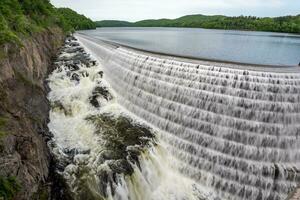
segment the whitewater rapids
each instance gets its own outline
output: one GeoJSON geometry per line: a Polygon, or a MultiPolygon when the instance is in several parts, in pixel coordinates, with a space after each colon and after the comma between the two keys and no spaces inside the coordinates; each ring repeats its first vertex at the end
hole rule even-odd
{"type": "MultiPolygon", "coordinates": [[[[57,171],[66,181],[74,199],[144,200],[187,199],[195,200],[208,199],[213,196],[212,192],[179,173],[176,168],[170,160],[171,156],[166,150],[163,144],[145,133],[149,131],[155,133],[155,129],[148,128],[147,124],[126,110],[118,104],[114,91],[102,77],[103,65],[99,64],[92,66],[82,63],[75,65],[69,58],[74,57],[74,53],[67,53],[63,51],[58,57],[59,61],[55,63],[57,67],[48,78],[48,84],[51,90],[48,96],[51,106],[49,128],[53,135],[52,140],[48,143],[57,160],[57,171]],[[139,134],[144,131],[141,137],[133,138],[129,140],[141,140],[133,143],[121,137],[126,132],[118,132],[119,128],[133,134],[139,134]],[[90,100],[97,90],[108,91],[109,99],[102,95],[96,96],[97,103],[90,100]],[[114,145],[120,145],[118,139],[123,143],[129,143],[124,149],[110,147],[114,145]],[[133,158],[138,150],[138,159],[133,158]],[[130,166],[125,163],[125,160],[129,162],[130,166]],[[144,128],[150,129],[145,132],[144,128]]],[[[66,51],[73,50],[69,44],[65,46],[66,51]]]]}
{"type": "Polygon", "coordinates": [[[75,194],[80,191],[82,176],[78,175],[78,168],[84,168],[85,175],[83,176],[89,192],[95,193],[94,198],[103,193],[99,186],[99,173],[108,168],[109,159],[99,165],[99,157],[103,151],[103,138],[97,134],[97,126],[87,119],[91,116],[98,116],[106,112],[115,117],[122,116],[132,119],[132,124],[142,124],[155,134],[139,156],[139,164],[132,162],[133,174],[118,173],[112,184],[106,185],[105,198],[110,199],[147,200],[162,199],[226,199],[230,200],[251,199],[283,200],[298,186],[299,180],[300,156],[300,75],[299,70],[292,73],[258,71],[203,63],[197,63],[160,56],[120,46],[111,45],[80,34],[76,35],[82,46],[100,63],[92,67],[81,66],[79,70],[87,73],[81,73],[79,82],[70,79],[67,68],[56,69],[49,77],[50,92],[49,97],[50,102],[61,102],[64,111],[54,106],[50,113],[49,127],[54,136],[53,141],[53,151],[61,161],[65,155],[64,149],[76,149],[76,155],[60,170],[75,194]],[[108,88],[113,98],[109,101],[99,98],[99,109],[91,105],[90,98],[96,87],[108,88]],[[99,70],[104,72],[103,78],[99,74],[99,70]]]}

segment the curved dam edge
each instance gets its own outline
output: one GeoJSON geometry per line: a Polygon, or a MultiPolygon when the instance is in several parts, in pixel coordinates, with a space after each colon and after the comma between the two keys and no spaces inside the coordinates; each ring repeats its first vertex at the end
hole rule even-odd
{"type": "MultiPolygon", "coordinates": [[[[127,106],[131,109],[140,116],[144,116],[146,119],[150,119],[153,124],[163,128],[159,121],[156,117],[159,116],[162,120],[166,115],[162,114],[158,111],[152,109],[153,105],[159,105],[163,105],[166,111],[168,111],[167,107],[169,102],[175,102],[174,104],[182,106],[185,103],[179,99],[174,99],[164,94],[169,93],[168,87],[171,88],[170,84],[166,83],[171,79],[166,79],[162,75],[157,82],[155,80],[160,73],[168,73],[163,70],[157,70],[155,76],[150,72],[146,74],[142,74],[144,79],[151,79],[153,82],[147,81],[139,81],[139,78],[136,78],[138,74],[136,71],[143,67],[144,59],[149,63],[153,59],[155,62],[157,57],[159,61],[157,68],[161,67],[163,62],[164,64],[166,58],[171,60],[166,60],[167,64],[163,65],[167,68],[168,66],[172,70],[173,64],[172,60],[178,61],[174,65],[181,69],[185,67],[185,63],[200,64],[206,69],[214,71],[216,75],[217,74],[222,73],[221,67],[224,67],[224,71],[230,71],[229,73],[248,76],[254,76],[259,78],[262,82],[257,81],[256,85],[264,85],[264,90],[259,90],[263,95],[255,97],[248,95],[250,93],[257,94],[254,88],[250,89],[251,92],[245,92],[245,96],[242,96],[238,93],[231,92],[234,91],[249,90],[243,86],[244,81],[239,80],[240,85],[226,91],[229,94],[223,95],[219,95],[219,100],[223,102],[227,98],[229,102],[234,102],[227,96],[236,96],[240,99],[244,99],[245,97],[247,102],[256,103],[258,112],[261,112],[260,109],[265,110],[271,112],[264,112],[265,114],[272,113],[276,113],[273,115],[277,115],[276,109],[269,107],[269,103],[270,104],[275,101],[276,103],[281,102],[289,102],[285,95],[282,94],[285,90],[278,88],[280,91],[271,90],[272,86],[275,83],[271,80],[282,79],[279,83],[283,83],[291,84],[288,82],[284,82],[290,79],[297,85],[299,84],[299,73],[294,73],[300,71],[294,70],[289,71],[282,67],[274,68],[263,66],[258,69],[258,67],[254,69],[250,69],[244,65],[233,64],[223,63],[219,63],[197,60],[180,58],[147,52],[127,47],[120,45],[113,44],[98,39],[85,36],[86,35],[77,34],[76,36],[83,42],[85,47],[89,49],[91,53],[95,55],[97,58],[101,58],[106,64],[107,75],[109,76],[110,82],[120,95],[120,97],[124,97],[124,103],[122,98],[120,102],[124,104],[125,108],[127,106]],[[159,104],[159,99],[155,97],[163,97],[160,99],[164,99],[165,97],[170,98],[169,101],[162,104],[159,104]],[[282,95],[282,99],[272,99],[277,93],[282,95]],[[147,101],[148,97],[154,99],[149,105],[143,103],[147,101]],[[127,94],[131,94],[127,90],[127,85],[130,90],[134,96],[134,98],[127,94]],[[127,70],[130,66],[136,68],[133,70],[127,70]],[[267,94],[264,95],[263,91],[267,91],[267,94]],[[264,104],[260,106],[260,102],[264,102],[264,104]],[[156,91],[160,89],[161,87],[163,91],[156,91]],[[146,116],[151,113],[150,117],[146,116]],[[267,71],[271,73],[263,73],[267,71]],[[144,108],[146,109],[142,110],[139,108],[144,108]],[[118,57],[121,61],[118,62],[118,57]],[[251,101],[253,97],[255,100],[251,101]],[[149,55],[149,61],[147,56],[148,56],[149,55]],[[156,57],[154,58],[150,58],[151,57],[156,57]],[[145,90],[146,92],[141,91],[145,90]],[[269,81],[266,79],[270,79],[269,81]],[[142,100],[138,99],[142,98],[142,100]]],[[[264,197],[274,194],[275,192],[274,196],[278,195],[276,199],[284,199],[290,194],[295,191],[296,191],[299,186],[299,184],[296,179],[288,180],[286,176],[282,172],[281,177],[282,182],[274,181],[274,186],[278,187],[282,190],[280,194],[278,191],[272,189],[266,188],[267,194],[266,192],[264,197]],[[287,186],[285,187],[281,187],[282,186],[287,186]],[[286,183],[284,182],[286,179],[286,183]]],[[[248,120],[249,124],[249,131],[258,132],[260,128],[251,128],[253,124],[249,123],[251,122],[262,121],[266,125],[272,121],[266,120],[259,116],[255,118],[251,115],[244,116],[240,119],[234,115],[226,112],[223,116],[227,116],[226,119],[239,119],[237,125],[248,120]],[[232,115],[232,118],[228,117],[232,115]]],[[[279,171],[277,164],[275,167],[271,164],[265,166],[269,169],[266,178],[266,183],[268,183],[267,180],[277,180],[279,171]]],[[[220,141],[215,137],[217,139],[212,139],[217,141],[215,146],[211,147],[212,151],[209,151],[214,155],[219,155],[215,152],[220,150],[216,146],[220,147],[225,140],[220,141]]],[[[180,92],[179,93],[184,95],[186,91],[181,88],[183,82],[173,81],[172,83],[173,85],[177,84],[180,92]]],[[[248,141],[240,141],[247,146],[261,145],[258,136],[257,141],[258,143],[254,144],[253,142],[248,143],[248,141]]],[[[254,190],[253,187],[246,188],[254,195],[260,195],[254,192],[260,190],[260,186],[256,186],[254,190]]],[[[245,151],[245,155],[247,158],[240,156],[240,160],[248,159],[248,153],[247,148],[243,148],[245,151]]],[[[211,112],[206,116],[216,116],[213,109],[206,109],[211,112]]],[[[297,96],[300,92],[296,92],[297,88],[294,92],[289,90],[286,90],[293,95],[291,96],[297,96]]],[[[166,136],[165,141],[169,142],[168,140],[170,139],[170,147],[173,143],[173,138],[166,136]]],[[[218,90],[215,90],[213,86],[209,94],[210,95],[218,93],[218,90]]],[[[190,81],[189,77],[184,77],[186,80],[185,89],[189,90],[187,81],[190,81]]],[[[239,135],[247,136],[242,129],[238,129],[239,135]]],[[[228,139],[233,140],[232,144],[238,143],[238,139],[233,137],[228,139]]],[[[290,110],[283,109],[284,113],[295,111],[292,107],[290,110]]],[[[183,109],[178,109],[176,108],[174,113],[182,113],[183,109]]],[[[224,172],[232,166],[224,164],[224,172]]],[[[238,174],[242,177],[243,175],[248,176],[243,173],[242,167],[238,174]]],[[[197,106],[196,98],[200,99],[200,95],[195,97],[195,101],[193,107],[197,106]]],[[[224,178],[224,184],[229,183],[231,179],[224,178]]],[[[254,165],[249,158],[249,163],[250,169],[254,165]]],[[[264,156],[266,163],[269,163],[270,159],[264,156]]],[[[177,131],[168,127],[165,129],[175,132],[177,131]]],[[[153,66],[148,66],[148,71],[151,71],[153,66]]],[[[217,124],[222,123],[215,120],[213,124],[217,124]]],[[[286,131],[279,131],[285,138],[284,132],[286,131]]],[[[253,185],[252,179],[249,181],[249,185],[253,185]]],[[[277,138],[273,146],[273,143],[271,147],[276,146],[277,138]]],[[[177,125],[175,121],[170,124],[173,125],[177,125]]],[[[220,106],[220,112],[218,111],[219,114],[223,109],[220,106]]],[[[186,173],[189,173],[190,168],[188,168],[186,173]]],[[[191,113],[185,113],[185,117],[186,116],[191,113]]],[[[195,132],[189,131],[189,135],[190,134],[195,132]]],[[[265,131],[261,130],[261,133],[265,133],[265,131]]],[[[225,120],[222,124],[226,125],[225,120]]],[[[256,79],[250,79],[255,82],[256,79]]],[[[274,119],[274,116],[268,116],[274,119]]],[[[259,160],[258,162],[263,162],[263,160],[259,160]]],[[[206,120],[205,117],[200,119],[206,120]]],[[[205,99],[201,99],[204,103],[205,99]]],[[[282,108],[281,104],[278,108],[282,108]]],[[[281,123],[277,119],[276,122],[281,123]]],[[[240,169],[238,165],[236,169],[240,169]]],[[[219,181],[223,181],[221,177],[219,181]]],[[[213,166],[217,163],[212,163],[213,166]]],[[[193,83],[197,84],[195,80],[193,83]]],[[[181,142],[184,140],[180,140],[179,144],[181,142]]],[[[180,74],[181,70],[177,73],[180,74]]],[[[237,112],[240,109],[236,109],[237,112]]],[[[202,137],[206,139],[206,136],[202,137]]],[[[206,150],[206,147],[202,148],[206,150]]],[[[216,174],[216,178],[217,176],[220,174],[216,174]]],[[[238,199],[237,195],[235,199],[238,199]]],[[[190,107],[184,107],[187,108],[192,108],[190,107]]],[[[217,136],[218,132],[215,133],[217,136]]],[[[195,92],[197,90],[192,90],[195,92]]],[[[189,93],[192,95],[194,93],[189,93]]],[[[220,172],[221,176],[223,174],[220,172]]],[[[255,171],[254,175],[257,173],[255,171]]],[[[250,176],[253,178],[255,176],[250,176]]],[[[288,88],[289,86],[284,87],[288,88]]],[[[228,108],[224,109],[224,111],[228,108]]],[[[166,123],[168,122],[166,119],[166,123]]],[[[203,122],[199,122],[200,124],[203,122]]],[[[285,169],[282,171],[286,171],[285,169]]],[[[218,190],[217,185],[216,188],[218,190]]],[[[272,199],[272,195],[270,198],[272,199]]]]}
{"type": "MultiPolygon", "coordinates": [[[[162,145],[157,143],[156,132],[148,124],[129,112],[116,102],[117,96],[112,92],[108,83],[102,78],[107,77],[97,59],[93,58],[80,42],[72,37],[68,37],[64,45],[61,49],[54,64],[56,68],[47,79],[50,90],[48,97],[51,106],[50,115],[49,129],[53,134],[53,138],[48,143],[51,151],[58,160],[56,169],[62,176],[71,192],[72,199],[103,199],[142,200],[158,199],[163,200],[173,199],[172,195],[176,195],[181,199],[188,199],[181,196],[190,197],[192,192],[197,198],[187,198],[191,200],[207,200],[208,192],[201,187],[197,187],[198,191],[195,191],[196,183],[180,174],[170,166],[165,150],[162,145]]],[[[67,199],[62,197],[57,199],[67,199]]]]}
{"type": "Polygon", "coordinates": [[[175,60],[175,61],[191,63],[196,64],[200,64],[210,66],[237,69],[243,70],[243,69],[255,71],[268,72],[287,73],[300,72],[300,67],[291,65],[276,65],[258,64],[246,63],[230,61],[213,59],[201,58],[190,56],[179,55],[146,50],[133,47],[115,42],[101,39],[94,37],[88,35],[83,33],[78,32],[74,34],[76,37],[80,37],[105,46],[112,49],[121,47],[130,50],[134,52],[165,59],[175,60]]]}

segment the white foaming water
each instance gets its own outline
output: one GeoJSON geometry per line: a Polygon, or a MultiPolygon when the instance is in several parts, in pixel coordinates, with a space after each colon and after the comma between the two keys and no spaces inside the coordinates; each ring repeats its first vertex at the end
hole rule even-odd
{"type": "MultiPolygon", "coordinates": [[[[50,130],[54,136],[50,144],[53,153],[58,158],[59,162],[63,166],[60,172],[67,181],[76,199],[82,199],[75,194],[80,192],[82,185],[80,178],[81,169],[85,169],[84,181],[86,181],[90,191],[96,199],[101,197],[99,174],[104,170],[111,171],[108,165],[109,159],[104,162],[100,162],[101,156],[105,150],[101,144],[105,143],[96,133],[96,126],[85,118],[103,113],[111,113],[116,116],[123,115],[130,117],[137,121],[141,121],[122,108],[115,100],[107,101],[98,96],[98,101],[101,105],[98,109],[91,105],[90,100],[93,90],[97,87],[107,87],[114,96],[118,96],[101,77],[99,73],[102,69],[101,65],[87,67],[84,65],[80,65],[79,70],[72,71],[67,67],[61,64],[48,78],[48,84],[51,90],[48,96],[48,98],[52,105],[50,113],[50,121],[48,125],[50,130]],[[79,77],[79,81],[71,78],[75,72],[79,77]],[[75,153],[74,157],[67,155],[72,149],[75,153]]],[[[139,167],[133,163],[134,173],[131,175],[116,174],[116,181],[108,185],[105,192],[107,195],[106,199],[117,200],[181,200],[185,199],[195,200],[212,198],[212,191],[198,184],[194,181],[178,172],[176,167],[174,167],[174,160],[158,141],[158,145],[152,145],[140,155],[139,162],[139,167]]],[[[59,56],[70,57],[74,55],[65,53],[59,56]]]]}
{"type": "Polygon", "coordinates": [[[216,195],[223,199],[271,199],[277,200],[285,199],[299,184],[300,154],[300,73],[282,73],[254,71],[189,63],[162,58],[121,47],[116,48],[84,36],[78,35],[79,40],[102,62],[105,78],[114,90],[119,104],[135,115],[150,124],[160,132],[159,138],[172,156],[169,160],[173,167],[202,186],[212,189],[216,195]]]}

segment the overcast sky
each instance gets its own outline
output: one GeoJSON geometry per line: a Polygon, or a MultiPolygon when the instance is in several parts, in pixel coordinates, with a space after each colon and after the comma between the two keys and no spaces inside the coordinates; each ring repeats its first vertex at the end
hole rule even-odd
{"type": "Polygon", "coordinates": [[[87,16],[94,20],[101,20],[110,19],[119,20],[136,21],[144,19],[175,18],[185,15],[192,14],[223,15],[234,16],[243,15],[266,16],[272,16],[293,15],[300,14],[300,0],[50,0],[57,7],[70,7],[78,12],[87,16]]]}

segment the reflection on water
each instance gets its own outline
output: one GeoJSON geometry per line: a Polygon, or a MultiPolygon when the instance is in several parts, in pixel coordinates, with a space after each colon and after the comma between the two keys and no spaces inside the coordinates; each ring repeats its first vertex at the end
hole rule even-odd
{"type": "Polygon", "coordinates": [[[96,30],[82,31],[84,33],[97,38],[111,41],[141,49],[158,52],[179,55],[201,58],[222,60],[258,64],[283,65],[297,65],[300,60],[300,36],[298,35],[279,33],[258,32],[240,31],[215,30],[184,28],[100,28],[96,30]]]}

